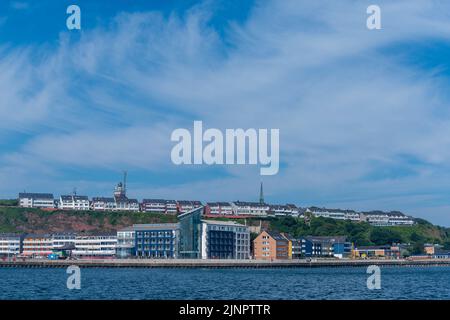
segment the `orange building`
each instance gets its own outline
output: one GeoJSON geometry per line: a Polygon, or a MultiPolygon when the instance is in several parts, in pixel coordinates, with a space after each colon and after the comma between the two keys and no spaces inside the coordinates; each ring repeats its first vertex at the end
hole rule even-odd
{"type": "Polygon", "coordinates": [[[280,234],[266,231],[262,231],[253,241],[254,247],[254,258],[258,260],[270,260],[285,259],[289,259],[289,240],[284,237],[280,234]]]}

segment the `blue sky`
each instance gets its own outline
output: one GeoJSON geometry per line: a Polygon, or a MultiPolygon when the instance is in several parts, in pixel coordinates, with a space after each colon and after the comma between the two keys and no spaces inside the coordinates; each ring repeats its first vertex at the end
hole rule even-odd
{"type": "Polygon", "coordinates": [[[450,54],[450,5],[441,1],[376,1],[381,8],[382,29],[369,31],[366,27],[368,1],[168,1],[121,0],[123,1],[22,1],[0,2],[0,171],[0,198],[15,197],[20,190],[70,193],[75,186],[80,194],[109,195],[125,168],[129,173],[129,195],[135,197],[217,200],[258,200],[260,176],[256,166],[174,166],[170,160],[170,133],[178,127],[191,128],[194,120],[202,120],[206,128],[280,128],[280,170],[279,175],[263,177],[267,201],[274,203],[292,202],[302,206],[312,205],[367,210],[398,210],[450,227],[450,110],[449,106],[450,54]],[[81,7],[82,29],[69,31],[65,28],[66,9],[72,3],[81,7]]]}

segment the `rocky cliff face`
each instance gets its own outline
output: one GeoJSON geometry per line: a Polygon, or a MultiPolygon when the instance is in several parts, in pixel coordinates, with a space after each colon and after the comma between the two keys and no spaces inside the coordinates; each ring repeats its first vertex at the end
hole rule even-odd
{"type": "Polygon", "coordinates": [[[35,233],[75,232],[82,233],[113,232],[124,227],[137,223],[157,223],[176,222],[176,216],[170,215],[153,214],[137,212],[102,212],[88,211],[84,212],[74,211],[46,211],[35,209],[0,207],[0,232],[35,233]]]}

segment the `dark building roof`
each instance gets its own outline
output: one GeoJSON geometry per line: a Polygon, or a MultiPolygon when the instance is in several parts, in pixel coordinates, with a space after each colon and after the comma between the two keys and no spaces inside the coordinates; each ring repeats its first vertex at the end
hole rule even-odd
{"type": "Polygon", "coordinates": [[[74,232],[59,232],[57,233],[53,233],[52,236],[57,239],[64,239],[66,237],[74,237],[78,234],[74,232]]]}
{"type": "Polygon", "coordinates": [[[347,239],[346,240],[346,236],[307,236],[306,239],[311,241],[313,242],[332,243],[345,243],[347,239]]]}
{"type": "Polygon", "coordinates": [[[50,234],[28,234],[24,237],[27,239],[28,237],[28,239],[41,238],[52,238],[52,235],[50,234]]]}
{"type": "Polygon", "coordinates": [[[265,203],[262,204],[258,202],[249,202],[239,201],[235,201],[234,204],[239,206],[243,206],[260,207],[265,207],[269,205],[265,203]]]}
{"type": "Polygon", "coordinates": [[[128,200],[127,196],[126,196],[122,194],[118,195],[117,195],[114,197],[116,202],[126,202],[128,200]]]}
{"type": "Polygon", "coordinates": [[[383,245],[381,246],[360,246],[356,247],[356,249],[361,250],[380,250],[391,249],[391,246],[387,245],[383,245]]]}
{"type": "Polygon", "coordinates": [[[113,202],[115,201],[114,198],[110,197],[93,197],[92,200],[94,202],[113,202]]]}
{"type": "Polygon", "coordinates": [[[74,243],[65,243],[65,244],[59,247],[56,247],[52,250],[75,250],[76,248],[74,243]]]}
{"type": "Polygon", "coordinates": [[[221,207],[230,206],[232,205],[228,202],[208,202],[207,205],[211,207],[215,207],[217,206],[221,207]]]}
{"type": "Polygon", "coordinates": [[[7,233],[0,233],[0,239],[18,239],[23,237],[24,236],[23,234],[7,233]]]}
{"type": "Polygon", "coordinates": [[[287,239],[281,234],[277,232],[275,232],[264,230],[269,236],[276,240],[282,240],[287,241],[287,239]]]}
{"type": "Polygon", "coordinates": [[[42,199],[49,199],[53,200],[53,194],[49,193],[19,193],[19,198],[28,198],[37,199],[35,198],[42,199]]]}
{"type": "Polygon", "coordinates": [[[161,204],[165,204],[166,202],[166,200],[162,199],[143,199],[142,203],[144,204],[149,203],[161,204]]]}
{"type": "Polygon", "coordinates": [[[356,211],[347,209],[337,209],[325,208],[313,207],[315,206],[307,208],[311,211],[316,212],[330,212],[347,213],[357,213],[356,211]]]}
{"type": "Polygon", "coordinates": [[[86,200],[84,201],[88,200],[88,196],[84,196],[76,195],[77,196],[73,196],[74,200],[86,200]]]}
{"type": "Polygon", "coordinates": [[[61,195],[61,199],[64,201],[70,201],[75,200],[73,201],[82,200],[86,200],[84,201],[88,200],[88,198],[87,196],[71,195],[61,195]]]}

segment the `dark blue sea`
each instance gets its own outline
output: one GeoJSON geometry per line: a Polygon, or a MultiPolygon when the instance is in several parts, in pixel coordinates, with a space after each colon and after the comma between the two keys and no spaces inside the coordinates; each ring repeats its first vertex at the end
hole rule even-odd
{"type": "Polygon", "coordinates": [[[368,290],[367,285],[368,275],[363,267],[352,268],[275,269],[143,269],[89,268],[81,269],[81,288],[69,290],[66,283],[69,276],[64,269],[0,268],[0,299],[208,299],[287,299],[291,300],[312,299],[450,299],[450,267],[389,267],[381,268],[381,290],[368,290]]]}

